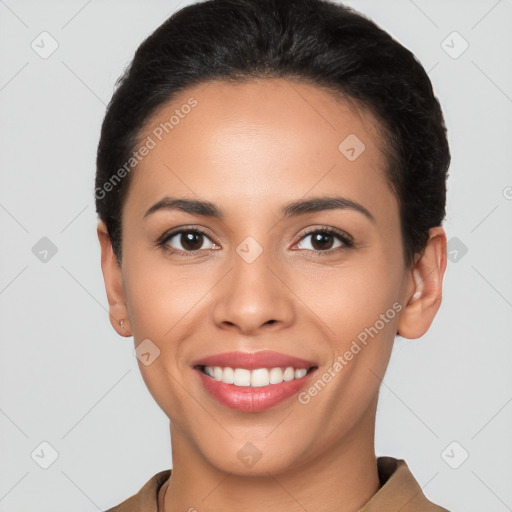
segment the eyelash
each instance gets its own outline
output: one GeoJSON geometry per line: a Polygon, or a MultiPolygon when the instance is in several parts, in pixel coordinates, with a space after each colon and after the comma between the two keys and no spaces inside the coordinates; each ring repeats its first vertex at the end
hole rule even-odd
{"type": "MultiPolygon", "coordinates": [[[[320,233],[335,236],[343,245],[336,248],[323,251],[307,249],[308,251],[321,256],[327,255],[331,255],[337,251],[349,249],[354,247],[354,242],[352,237],[341,230],[330,227],[317,227],[308,231],[302,235],[299,241],[300,242],[308,236],[316,233],[320,233]]],[[[170,248],[167,244],[174,236],[185,233],[192,233],[202,235],[211,240],[211,238],[205,231],[195,228],[181,228],[181,229],[167,233],[161,236],[155,245],[167,253],[176,254],[181,257],[191,257],[195,255],[203,249],[192,251],[187,251],[170,248]]],[[[212,241],[217,245],[216,242],[212,241]]]]}

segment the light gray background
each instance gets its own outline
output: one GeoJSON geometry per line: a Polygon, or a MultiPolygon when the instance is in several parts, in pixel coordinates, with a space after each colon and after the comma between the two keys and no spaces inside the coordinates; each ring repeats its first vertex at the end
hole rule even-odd
{"type": "MultiPolygon", "coordinates": [[[[0,218],[1,234],[0,287],[1,352],[0,365],[0,511],[103,511],[135,493],[156,472],[171,467],[168,421],[147,391],[133,355],[133,338],[120,338],[110,326],[100,265],[93,192],[95,157],[101,122],[116,80],[143,39],[178,8],[190,2],[106,0],[45,2],[0,0],[0,218]],[[60,45],[51,56],[44,60],[30,46],[46,30],[60,45]],[[58,252],[44,263],[31,250],[42,237],[50,238],[58,252]],[[38,466],[51,451],[40,444],[46,440],[59,454],[48,470],[38,466]]],[[[429,333],[420,340],[397,339],[392,360],[382,386],[376,434],[376,454],[404,458],[428,497],[455,512],[512,511],[512,469],[510,428],[512,424],[512,287],[511,282],[512,132],[512,1],[361,0],[347,2],[372,18],[414,52],[427,69],[445,113],[453,158],[448,185],[447,229],[451,254],[445,281],[443,305],[429,333]],[[456,31],[470,44],[467,50],[455,59],[465,42],[451,32],[456,31]],[[451,468],[461,462],[466,450],[470,457],[456,469],[451,468]]]]}

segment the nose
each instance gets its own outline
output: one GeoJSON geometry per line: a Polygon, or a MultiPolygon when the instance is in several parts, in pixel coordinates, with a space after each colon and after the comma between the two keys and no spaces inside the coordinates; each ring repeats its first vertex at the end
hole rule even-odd
{"type": "Polygon", "coordinates": [[[237,253],[233,254],[231,270],[219,284],[216,290],[215,303],[213,318],[216,325],[221,329],[235,331],[239,334],[248,335],[256,335],[260,331],[278,330],[293,323],[295,312],[293,301],[293,295],[286,283],[286,271],[273,262],[269,251],[264,251],[253,261],[245,259],[237,253]]]}

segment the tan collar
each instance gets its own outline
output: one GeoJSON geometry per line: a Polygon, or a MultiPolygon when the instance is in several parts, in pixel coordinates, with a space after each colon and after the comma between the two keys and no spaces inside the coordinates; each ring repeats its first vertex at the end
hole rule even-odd
{"type": "MultiPolygon", "coordinates": [[[[396,459],[392,457],[385,456],[377,458],[378,473],[381,485],[379,490],[359,512],[399,512],[449,512],[448,510],[432,503],[428,500],[403,459],[396,459]]],[[[165,470],[156,474],[135,494],[117,506],[105,512],[158,512],[158,493],[161,487],[171,477],[171,470],[165,470]]]]}

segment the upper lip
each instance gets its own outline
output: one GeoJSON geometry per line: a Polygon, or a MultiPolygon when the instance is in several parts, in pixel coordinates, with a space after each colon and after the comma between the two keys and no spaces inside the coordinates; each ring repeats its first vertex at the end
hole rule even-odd
{"type": "Polygon", "coordinates": [[[216,354],[195,360],[191,365],[195,367],[203,366],[241,368],[250,369],[284,367],[292,367],[296,369],[305,368],[309,369],[310,367],[315,366],[314,362],[293,356],[273,351],[266,350],[252,353],[237,351],[216,354]]]}

